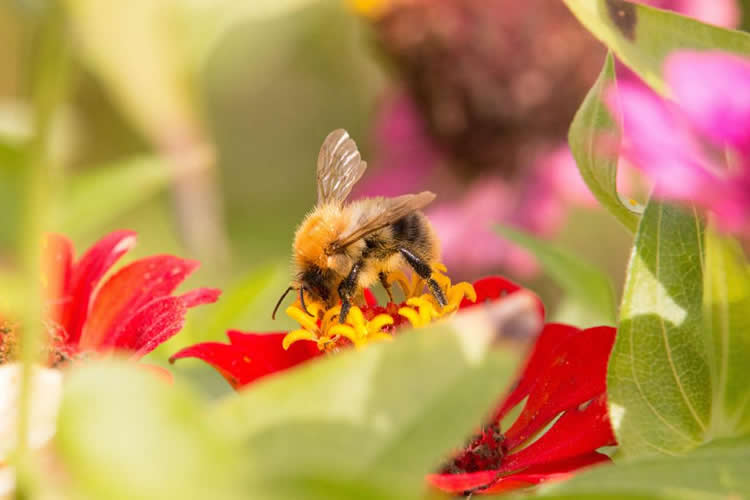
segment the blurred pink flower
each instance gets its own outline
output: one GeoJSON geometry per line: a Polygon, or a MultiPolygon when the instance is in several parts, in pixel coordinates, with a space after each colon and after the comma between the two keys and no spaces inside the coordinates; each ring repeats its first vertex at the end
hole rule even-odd
{"type": "Polygon", "coordinates": [[[726,53],[681,51],[669,56],[665,66],[665,79],[674,97],[674,101],[663,100],[641,84],[625,81],[610,89],[607,99],[611,111],[620,117],[623,129],[622,155],[654,181],[654,194],[664,199],[695,203],[714,212],[722,228],[736,232],[748,229],[750,217],[750,60],[726,53]]]}
{"type": "Polygon", "coordinates": [[[736,28],[739,24],[741,17],[740,9],[737,0],[633,0],[637,3],[640,3],[663,9],[670,10],[686,16],[694,18],[703,22],[729,28],[736,28]]]}
{"type": "Polygon", "coordinates": [[[455,270],[460,274],[469,274],[482,270],[501,267],[520,277],[527,277],[537,273],[538,267],[533,257],[521,249],[503,240],[492,229],[493,224],[507,221],[512,217],[516,200],[512,186],[499,178],[485,178],[474,183],[463,198],[458,200],[439,204],[427,212],[442,244],[443,261],[449,269],[455,270]]]}

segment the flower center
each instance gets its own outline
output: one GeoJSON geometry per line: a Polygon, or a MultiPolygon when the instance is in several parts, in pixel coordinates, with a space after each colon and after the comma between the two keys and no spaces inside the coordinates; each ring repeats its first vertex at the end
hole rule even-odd
{"type": "Polygon", "coordinates": [[[446,270],[442,264],[437,264],[433,270],[432,277],[438,283],[446,298],[447,304],[442,308],[432,294],[425,293],[426,281],[415,274],[408,278],[401,270],[391,273],[388,278],[388,285],[397,283],[402,290],[406,299],[402,304],[387,303],[385,308],[365,298],[361,306],[352,306],[345,323],[339,323],[340,304],[327,310],[322,303],[307,304],[308,313],[303,309],[298,301],[286,309],[286,313],[300,324],[301,328],[288,333],[283,340],[283,346],[285,350],[295,342],[304,340],[316,342],[320,351],[334,351],[346,346],[353,345],[358,348],[372,341],[391,340],[396,329],[408,321],[415,328],[426,326],[434,321],[452,314],[457,311],[464,297],[476,302],[476,293],[472,285],[466,282],[461,282],[454,285],[445,274],[446,270]]]}
{"type": "Polygon", "coordinates": [[[505,438],[501,432],[498,424],[492,424],[483,428],[481,432],[472,437],[461,453],[447,463],[442,468],[442,472],[447,473],[456,474],[499,469],[505,456],[507,451],[504,445],[505,438]]]}

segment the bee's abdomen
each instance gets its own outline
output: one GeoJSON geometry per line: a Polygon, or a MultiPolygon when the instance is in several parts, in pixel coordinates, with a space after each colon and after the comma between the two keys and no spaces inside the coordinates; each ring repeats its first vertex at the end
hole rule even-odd
{"type": "Polygon", "coordinates": [[[398,244],[407,248],[415,252],[422,258],[430,261],[436,257],[433,242],[432,229],[426,217],[420,212],[414,212],[394,222],[391,226],[393,238],[398,244]]]}

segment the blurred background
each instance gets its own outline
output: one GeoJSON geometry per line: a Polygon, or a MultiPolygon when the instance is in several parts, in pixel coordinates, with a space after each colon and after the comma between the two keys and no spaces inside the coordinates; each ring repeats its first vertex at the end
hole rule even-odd
{"type": "MultiPolygon", "coordinates": [[[[453,279],[473,280],[497,272],[532,288],[544,299],[552,318],[576,323],[576,313],[563,305],[562,288],[530,254],[492,231],[494,223],[512,227],[542,239],[609,275],[618,297],[632,236],[593,202],[566,147],[567,127],[604,61],[604,48],[582,29],[560,1],[546,0],[133,0],[126,2],[95,0],[1,0],[0,11],[0,314],[10,315],[25,277],[21,270],[24,229],[39,206],[48,207],[45,229],[68,234],[79,252],[111,230],[128,227],[139,232],[138,246],[125,260],[161,252],[199,259],[203,265],[186,286],[213,286],[225,290],[219,303],[190,311],[188,328],[149,356],[161,364],[179,348],[200,341],[225,339],[224,330],[281,331],[292,326],[287,318],[269,319],[273,305],[288,283],[290,250],[295,227],[315,202],[315,162],[322,139],[334,128],[346,128],[355,139],[370,167],[353,196],[394,195],[428,189],[439,195],[427,212],[441,237],[445,262],[453,279]]],[[[743,2],[732,0],[652,0],[644,2],[727,27],[742,27],[743,2]]],[[[214,371],[201,363],[185,361],[174,368],[194,378],[210,395],[229,389],[214,371]]],[[[621,176],[622,189],[638,196],[640,181],[628,172],[621,176]]]]}

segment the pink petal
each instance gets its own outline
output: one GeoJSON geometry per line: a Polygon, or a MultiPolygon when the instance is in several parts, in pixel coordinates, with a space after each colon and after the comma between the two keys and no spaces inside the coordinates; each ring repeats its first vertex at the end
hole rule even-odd
{"type": "Polygon", "coordinates": [[[255,334],[229,330],[228,335],[231,344],[212,342],[197,344],[181,350],[170,358],[170,362],[183,358],[194,357],[202,360],[214,367],[236,390],[258,379],[292,367],[321,355],[316,345],[309,342],[295,342],[285,351],[282,346],[282,341],[286,333],[255,334]]]}
{"type": "Polygon", "coordinates": [[[80,338],[84,324],[88,316],[93,293],[100,280],[113,264],[125,253],[133,247],[136,241],[135,232],[122,230],[111,233],[100,240],[91,247],[73,267],[70,290],[70,301],[64,304],[61,320],[61,324],[65,331],[67,344],[77,344],[80,338]]]}
{"type": "Polygon", "coordinates": [[[48,309],[46,317],[56,325],[61,325],[63,311],[66,304],[71,300],[70,291],[72,275],[73,245],[67,237],[57,234],[47,234],[43,254],[43,283],[48,309]]]}
{"type": "Polygon", "coordinates": [[[200,264],[196,261],[191,261],[168,255],[161,255],[138,260],[124,267],[106,281],[97,294],[84,328],[80,343],[83,349],[92,349],[101,344],[112,345],[112,341],[107,338],[113,334],[117,326],[128,321],[142,306],[156,298],[170,295],[179,284],[200,264]]]}
{"type": "Polygon", "coordinates": [[[668,57],[665,66],[665,77],[679,104],[696,127],[708,136],[720,147],[729,144],[746,156],[750,155],[750,59],[727,53],[716,51],[703,52],[679,51],[668,57]]]}
{"type": "Polygon", "coordinates": [[[584,403],[604,392],[606,388],[606,368],[615,337],[615,329],[610,327],[595,327],[571,335],[555,350],[550,363],[540,374],[530,391],[527,400],[519,417],[505,434],[506,445],[510,451],[535,434],[562,412],[584,403]]]}
{"type": "Polygon", "coordinates": [[[681,201],[697,201],[703,204],[710,203],[722,189],[722,184],[712,171],[714,167],[706,157],[700,146],[699,141],[686,119],[674,105],[665,101],[643,85],[629,82],[619,82],[616,87],[612,87],[607,94],[607,104],[613,114],[620,116],[623,133],[621,152],[624,157],[637,168],[645,173],[655,183],[655,194],[661,197],[681,201]]]}
{"type": "Polygon", "coordinates": [[[602,447],[615,444],[615,439],[607,411],[605,394],[600,394],[596,399],[568,410],[555,422],[551,428],[532,444],[516,453],[509,454],[503,463],[501,470],[506,471],[512,471],[522,469],[536,465],[545,464],[588,454],[602,447]]]}

